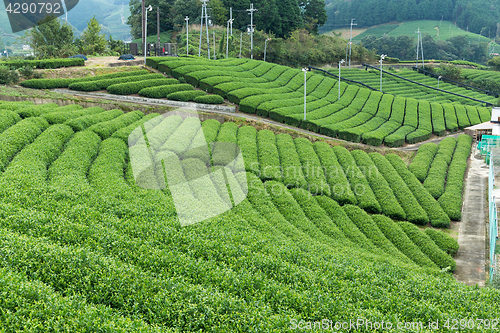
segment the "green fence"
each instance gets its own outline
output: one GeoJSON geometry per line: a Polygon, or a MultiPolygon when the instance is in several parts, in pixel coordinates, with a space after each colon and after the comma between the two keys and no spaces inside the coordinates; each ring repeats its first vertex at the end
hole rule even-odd
{"type": "Polygon", "coordinates": [[[489,187],[488,185],[489,193],[489,224],[490,228],[489,232],[490,240],[490,267],[489,271],[490,281],[492,281],[494,274],[497,274],[496,265],[496,246],[498,234],[497,208],[494,196],[492,194],[494,183],[494,163],[490,163],[489,170],[489,187]]]}

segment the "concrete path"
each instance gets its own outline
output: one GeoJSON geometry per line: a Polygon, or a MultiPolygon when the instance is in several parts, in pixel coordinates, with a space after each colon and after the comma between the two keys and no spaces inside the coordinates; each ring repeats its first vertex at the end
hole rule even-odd
{"type": "Polygon", "coordinates": [[[458,236],[459,249],[455,258],[457,263],[457,267],[454,275],[457,280],[468,285],[478,285],[482,288],[485,284],[486,244],[487,200],[488,167],[484,161],[478,154],[474,145],[465,187],[464,202],[462,214],[462,220],[459,224],[459,238],[458,236]]]}

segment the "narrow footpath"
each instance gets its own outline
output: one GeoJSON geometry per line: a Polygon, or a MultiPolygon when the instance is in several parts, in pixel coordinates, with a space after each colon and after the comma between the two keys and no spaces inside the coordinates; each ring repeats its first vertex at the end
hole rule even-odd
{"type": "Polygon", "coordinates": [[[468,285],[478,285],[482,288],[485,284],[486,242],[486,231],[487,213],[486,202],[488,178],[488,166],[480,156],[474,144],[470,164],[465,186],[464,202],[458,237],[459,249],[455,258],[457,263],[457,267],[454,275],[457,280],[468,285]]]}

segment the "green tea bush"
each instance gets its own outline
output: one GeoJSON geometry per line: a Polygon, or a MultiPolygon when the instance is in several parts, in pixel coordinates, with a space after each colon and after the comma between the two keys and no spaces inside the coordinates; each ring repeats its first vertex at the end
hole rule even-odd
{"type": "Polygon", "coordinates": [[[123,83],[149,80],[156,79],[162,79],[164,78],[163,74],[155,73],[153,74],[137,75],[135,76],[121,77],[109,79],[90,81],[86,81],[73,83],[68,86],[69,89],[80,91],[96,91],[105,89],[109,86],[116,84],[123,83]]]}
{"type": "Polygon", "coordinates": [[[172,85],[166,85],[162,86],[152,87],[145,88],[139,91],[140,95],[151,98],[167,98],[168,95],[174,93],[174,92],[195,90],[192,85],[186,84],[174,84],[172,85]]]}
{"type": "Polygon", "coordinates": [[[260,178],[263,180],[272,180],[281,181],[283,176],[280,164],[280,158],[276,144],[276,136],[272,131],[268,130],[262,130],[257,133],[257,140],[258,154],[260,169],[260,178]]]}
{"type": "Polygon", "coordinates": [[[457,240],[442,231],[430,228],[425,228],[425,232],[436,244],[439,248],[451,256],[454,257],[458,250],[459,246],[457,240]]]}
{"type": "Polygon", "coordinates": [[[420,182],[424,182],[432,162],[438,150],[438,145],[434,143],[427,143],[421,146],[420,146],[416,155],[411,163],[408,168],[417,178],[420,182]]]}
{"type": "Polygon", "coordinates": [[[307,181],[308,190],[315,195],[320,195],[331,196],[331,190],[326,179],[324,170],[318,157],[314,150],[314,147],[310,140],[303,138],[294,138],[295,147],[302,165],[304,175],[307,181]]]}
{"type": "Polygon", "coordinates": [[[381,209],[380,205],[376,198],[363,173],[357,166],[354,159],[346,148],[339,146],[335,146],[333,149],[338,161],[342,168],[350,184],[352,190],[356,197],[358,206],[370,213],[380,213],[381,209]]]}
{"type": "Polygon", "coordinates": [[[370,153],[369,155],[375,164],[378,170],[388,183],[399,203],[404,210],[406,215],[406,219],[412,223],[422,225],[429,222],[429,218],[426,212],[420,205],[411,191],[398,173],[390,163],[379,153],[370,153]]]}
{"type": "Polygon", "coordinates": [[[392,154],[385,155],[385,157],[392,165],[404,181],[428,216],[432,226],[443,228],[449,227],[450,223],[450,219],[439,204],[425,188],[415,176],[415,175],[408,170],[405,163],[398,155],[392,154]]]}
{"type": "Polygon", "coordinates": [[[432,261],[421,251],[419,247],[414,244],[408,237],[398,223],[396,223],[389,218],[385,216],[379,215],[373,215],[372,218],[382,232],[400,251],[417,264],[422,267],[437,268],[436,264],[432,261]]]}
{"type": "Polygon", "coordinates": [[[294,187],[303,188],[307,188],[307,182],[303,173],[302,166],[299,156],[296,151],[293,138],[288,134],[278,134],[276,137],[276,145],[278,150],[281,167],[283,174],[283,182],[286,187],[290,188],[294,187]]]}
{"type": "Polygon", "coordinates": [[[104,140],[112,136],[116,131],[133,123],[140,120],[145,115],[140,111],[134,111],[127,113],[113,119],[107,121],[96,123],[87,129],[94,132],[97,134],[104,140]]]}
{"type": "Polygon", "coordinates": [[[338,161],[334,152],[327,143],[318,141],[314,143],[314,149],[320,160],[322,166],[325,170],[326,178],[331,190],[331,196],[333,199],[341,204],[356,204],[357,202],[356,197],[351,189],[350,185],[342,168],[338,161]]]}
{"type": "Polygon", "coordinates": [[[119,95],[129,95],[138,93],[141,90],[148,87],[152,87],[173,84],[178,84],[178,80],[174,79],[160,78],[159,79],[147,80],[137,82],[129,83],[121,83],[108,86],[106,89],[108,93],[119,95]]]}
{"type": "Polygon", "coordinates": [[[454,137],[450,137],[441,141],[438,146],[438,150],[433,160],[426,179],[423,184],[424,186],[435,199],[438,199],[444,192],[446,179],[448,172],[448,168],[452,158],[457,142],[457,141],[454,137]]]}
{"type": "Polygon", "coordinates": [[[12,111],[8,110],[0,109],[0,133],[1,133],[18,122],[21,121],[21,117],[16,113],[12,111]]]}
{"type": "Polygon", "coordinates": [[[206,92],[198,90],[191,90],[187,91],[181,91],[172,93],[167,96],[168,99],[177,101],[181,101],[186,102],[193,101],[198,97],[202,96],[206,96],[206,92]]]}
{"type": "Polygon", "coordinates": [[[107,111],[94,115],[87,115],[72,119],[64,122],[69,126],[75,131],[81,131],[86,129],[93,125],[101,122],[105,122],[120,116],[124,113],[122,110],[116,109],[111,110],[107,111]]]}
{"type": "Polygon", "coordinates": [[[456,261],[447,254],[437,246],[434,242],[427,234],[423,232],[416,226],[408,222],[399,222],[400,227],[401,227],[411,241],[420,248],[423,253],[425,254],[441,269],[449,267],[451,272],[455,271],[456,267],[456,261]]]}
{"type": "Polygon", "coordinates": [[[196,97],[194,100],[194,102],[202,104],[222,104],[224,103],[224,99],[221,96],[217,95],[203,95],[196,97]]]}
{"type": "Polygon", "coordinates": [[[389,185],[366,152],[359,150],[355,150],[350,153],[355,160],[358,167],[363,170],[366,178],[381,207],[382,213],[385,215],[398,220],[403,220],[407,218],[405,212],[398,202],[392,190],[389,185]]]}

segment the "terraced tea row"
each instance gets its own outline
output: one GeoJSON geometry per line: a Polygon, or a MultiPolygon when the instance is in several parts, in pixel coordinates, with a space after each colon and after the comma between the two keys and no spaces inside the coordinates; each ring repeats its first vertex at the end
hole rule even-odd
{"type": "MultiPolygon", "coordinates": [[[[430,102],[436,102],[440,104],[449,103],[474,106],[481,106],[482,103],[466,98],[447,93],[449,92],[469,97],[496,105],[497,103],[497,98],[486,94],[476,90],[471,90],[441,81],[437,87],[437,79],[412,71],[404,71],[396,73],[398,76],[435,88],[446,91],[447,92],[443,92],[416,84],[394,76],[387,74],[382,75],[383,82],[382,87],[382,92],[407,98],[414,98],[420,100],[426,100],[430,102]]],[[[380,71],[372,69],[367,70],[355,69],[342,69],[341,76],[352,80],[361,82],[377,89],[380,87],[380,71]]]]}
{"type": "Polygon", "coordinates": [[[333,137],[378,146],[382,144],[392,147],[402,146],[405,142],[414,143],[428,139],[432,134],[443,135],[490,119],[491,110],[485,107],[465,106],[458,104],[443,104],[408,98],[396,97],[367,89],[341,83],[340,90],[336,80],[316,74],[308,73],[306,77],[306,119],[304,119],[304,75],[298,70],[268,63],[243,59],[234,59],[214,61],[194,58],[179,58],[171,59],[151,58],[149,64],[176,78],[183,78],[191,84],[200,88],[217,94],[240,106],[239,111],[252,113],[294,126],[300,127],[333,137]]]}
{"type": "Polygon", "coordinates": [[[424,144],[420,147],[416,156],[410,165],[409,169],[438,201],[451,219],[457,221],[461,219],[461,214],[464,180],[465,173],[467,168],[467,162],[470,154],[472,143],[472,138],[467,135],[460,135],[458,139],[452,138],[447,138],[438,145],[431,143],[424,144]]]}
{"type": "MultiPolygon", "coordinates": [[[[90,128],[99,122],[83,122],[85,129],[74,133],[72,126],[35,120],[50,114],[28,104],[0,103],[1,107],[13,113],[5,117],[7,125],[0,125],[3,134],[29,119],[41,126],[40,133],[22,147],[0,178],[0,244],[1,308],[9,319],[4,328],[15,330],[27,325],[54,326],[70,331],[220,331],[250,331],[256,327],[265,331],[290,331],[290,318],[327,318],[342,322],[356,316],[388,321],[392,318],[411,318],[415,321],[444,321],[448,316],[492,318],[497,316],[500,293],[496,290],[471,288],[456,282],[450,274],[440,272],[439,268],[454,267],[454,260],[445,252],[454,250],[454,242],[441,232],[431,236],[406,222],[395,222],[384,216],[366,214],[361,208],[347,204],[342,207],[332,198],[313,195],[299,188],[288,189],[281,181],[264,181],[249,172],[245,182],[241,172],[236,175],[241,187],[248,186],[248,196],[239,205],[221,215],[189,227],[180,228],[174,200],[169,190],[147,190],[137,186],[126,143],[137,145],[143,135],[133,135],[133,129],[143,125],[149,144],[184,151],[189,159],[197,153],[217,159],[225,160],[224,151],[194,149],[193,144],[200,132],[189,135],[191,144],[185,142],[174,145],[176,124],[168,138],[152,135],[168,128],[163,117],[144,116],[139,120],[118,116],[108,120],[104,140],[90,128]],[[26,119],[17,118],[25,108],[39,114],[26,119]],[[38,177],[22,177],[27,172],[34,172],[38,177]],[[428,304],[435,310],[429,315],[428,304]]],[[[238,143],[248,136],[257,147],[259,132],[219,123],[212,119],[201,124],[206,141],[225,140],[238,143]]],[[[301,149],[308,153],[311,145],[321,164],[335,165],[331,147],[303,142],[301,149]]],[[[399,166],[412,175],[398,156],[392,155],[368,154],[376,165],[383,161],[397,167],[393,172],[400,174],[399,166]]],[[[278,148],[290,145],[291,138],[280,136],[278,148]]],[[[186,180],[193,164],[182,163],[186,180]]],[[[273,144],[266,131],[258,142],[273,144]]],[[[302,163],[300,152],[288,164],[302,163]]],[[[357,157],[368,164],[365,154],[357,157]]],[[[105,112],[85,116],[97,117],[105,112]]],[[[193,191],[192,196],[204,194],[193,191]]],[[[389,185],[393,183],[383,175],[389,185]]]]}
{"type": "Polygon", "coordinates": [[[163,74],[155,73],[151,74],[148,70],[135,70],[137,71],[122,72],[75,79],[37,79],[22,81],[21,85],[28,88],[42,89],[63,88],[68,88],[77,91],[85,91],[89,92],[105,90],[109,93],[119,95],[125,95],[138,94],[142,96],[153,98],[167,98],[171,100],[182,101],[186,102],[193,101],[200,103],[213,104],[221,104],[225,101],[219,96],[213,95],[207,95],[204,91],[196,90],[189,84],[180,84],[178,80],[165,78],[163,74]]]}

